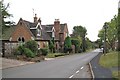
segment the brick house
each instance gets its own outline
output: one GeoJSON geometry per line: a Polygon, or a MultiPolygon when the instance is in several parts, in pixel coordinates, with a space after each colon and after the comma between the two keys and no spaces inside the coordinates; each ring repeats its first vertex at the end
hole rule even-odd
{"type": "Polygon", "coordinates": [[[44,48],[49,45],[49,41],[54,37],[55,43],[55,47],[57,51],[61,49],[63,49],[64,45],[64,41],[65,39],[68,35],[69,34],[67,25],[66,23],[62,24],[61,25],[59,19],[55,19],[54,24],[44,25],[41,24],[41,22],[40,18],[38,19],[36,14],[35,13],[34,22],[30,22],[25,20],[24,21],[21,17],[17,24],[14,31],[13,31],[11,36],[9,40],[12,41],[25,42],[30,40],[34,40],[37,41],[38,45],[38,48],[44,48]]]}

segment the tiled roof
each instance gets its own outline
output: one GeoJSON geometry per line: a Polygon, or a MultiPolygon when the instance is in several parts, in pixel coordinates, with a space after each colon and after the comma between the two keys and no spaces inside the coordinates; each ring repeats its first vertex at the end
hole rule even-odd
{"type": "MultiPolygon", "coordinates": [[[[51,38],[52,37],[48,34],[51,33],[54,26],[54,24],[50,24],[48,25],[41,25],[42,28],[41,33],[42,34],[41,38],[44,40],[50,40],[51,38]]],[[[36,28],[37,24],[35,23],[24,20],[23,21],[27,26],[27,27],[30,32],[32,37],[37,38],[36,36],[37,32],[36,33],[37,29],[36,28]],[[31,28],[33,29],[30,29],[31,28]]],[[[60,26],[60,33],[63,33],[65,29],[65,24],[60,24],[61,28],[60,26]]],[[[15,28],[11,28],[13,32],[14,29],[15,28]]],[[[56,37],[55,40],[57,40],[56,37]]]]}
{"type": "Polygon", "coordinates": [[[61,27],[60,29],[61,29],[60,33],[63,33],[65,28],[65,25],[67,24],[61,24],[60,23],[61,27]]]}
{"type": "Polygon", "coordinates": [[[37,24],[24,20],[25,24],[26,22],[27,27],[32,28],[36,27],[37,25],[37,24]]]}
{"type": "Polygon", "coordinates": [[[45,27],[45,31],[52,31],[53,25],[46,25],[45,27]]]}
{"type": "MultiPolygon", "coordinates": [[[[30,21],[26,21],[24,20],[26,24],[29,29],[36,38],[37,40],[36,32],[37,34],[36,30],[37,31],[36,29],[32,29],[30,30],[30,28],[34,28],[38,25],[37,24],[29,22],[30,21]]],[[[49,35],[47,33],[45,29],[47,27],[44,25],[42,25],[42,31],[41,29],[42,39],[45,40],[50,40],[51,39],[49,35]]]]}
{"type": "MultiPolygon", "coordinates": [[[[42,33],[42,39],[45,40],[50,40],[51,38],[43,28],[42,33]]],[[[42,25],[42,27],[43,27],[43,26],[42,25]]]]}

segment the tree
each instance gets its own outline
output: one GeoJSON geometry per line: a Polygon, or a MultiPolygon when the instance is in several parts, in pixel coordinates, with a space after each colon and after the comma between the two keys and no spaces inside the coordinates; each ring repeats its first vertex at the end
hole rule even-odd
{"type": "Polygon", "coordinates": [[[64,51],[65,53],[69,52],[69,54],[72,50],[72,46],[71,39],[69,36],[67,36],[64,42],[64,51]]]}
{"type": "Polygon", "coordinates": [[[12,26],[14,22],[4,20],[7,18],[13,17],[11,16],[13,15],[8,12],[9,4],[9,2],[7,5],[3,4],[3,0],[1,1],[0,2],[0,6],[2,14],[2,32],[5,33],[3,32],[7,29],[5,28],[9,28],[11,24],[12,26]]]}
{"type": "Polygon", "coordinates": [[[76,46],[75,47],[75,53],[81,52],[80,51],[80,47],[82,43],[82,41],[81,37],[78,36],[77,38],[73,38],[71,39],[72,45],[76,46]]]}
{"type": "Polygon", "coordinates": [[[74,26],[73,29],[73,34],[71,34],[75,37],[76,37],[80,36],[82,39],[82,49],[84,53],[86,51],[86,47],[84,46],[86,46],[85,37],[87,35],[87,31],[85,27],[79,26],[74,26]]]}
{"type": "Polygon", "coordinates": [[[92,41],[89,40],[89,38],[86,38],[86,49],[92,49],[93,48],[93,44],[92,41]]]}
{"type": "MultiPolygon", "coordinates": [[[[115,15],[113,19],[112,18],[110,22],[107,22],[108,28],[107,27],[106,40],[108,41],[106,41],[109,46],[113,51],[115,48],[114,46],[116,41],[117,41],[117,35],[118,37],[117,30],[117,17],[115,15]]],[[[103,27],[99,32],[98,37],[99,37],[101,42],[103,42],[104,38],[104,35],[105,31],[103,27]]]]}
{"type": "Polygon", "coordinates": [[[116,24],[117,20],[116,22],[116,17],[112,18],[114,19],[111,19],[110,23],[109,21],[108,24],[107,35],[107,39],[108,43],[110,46],[113,51],[115,48],[114,46],[117,39],[117,30],[116,26],[118,26],[116,24]]]}
{"type": "Polygon", "coordinates": [[[50,39],[49,44],[49,48],[53,54],[54,45],[52,41],[50,39]]]}

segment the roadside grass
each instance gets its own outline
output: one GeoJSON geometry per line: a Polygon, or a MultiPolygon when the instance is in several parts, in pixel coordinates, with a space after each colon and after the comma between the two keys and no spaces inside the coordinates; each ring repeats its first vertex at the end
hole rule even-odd
{"type": "Polygon", "coordinates": [[[120,71],[113,71],[112,74],[113,79],[114,77],[114,80],[120,80],[120,71]]]}
{"type": "Polygon", "coordinates": [[[93,51],[95,49],[88,49],[87,48],[86,53],[89,52],[93,51]]]}
{"type": "Polygon", "coordinates": [[[64,56],[66,54],[62,53],[48,53],[46,57],[47,58],[53,58],[61,56],[64,56]]]}
{"type": "Polygon", "coordinates": [[[117,53],[119,52],[113,51],[109,53],[106,53],[108,54],[104,56],[104,55],[101,56],[99,62],[100,65],[107,68],[116,67],[118,66],[118,62],[120,62],[120,59],[118,59],[118,54],[120,57],[120,54],[117,53]]]}
{"type": "MultiPolygon", "coordinates": [[[[106,68],[119,67],[120,67],[120,59],[117,58],[120,57],[120,53],[116,51],[111,51],[110,53],[106,53],[108,54],[104,56],[104,55],[101,56],[99,62],[100,65],[106,68]]],[[[112,76],[114,80],[120,80],[120,71],[112,71],[112,76]]]]}
{"type": "Polygon", "coordinates": [[[95,49],[88,49],[90,50],[86,50],[86,52],[76,53],[48,53],[46,57],[47,58],[53,58],[62,56],[69,55],[79,54],[83,54],[91,51],[95,49]]]}

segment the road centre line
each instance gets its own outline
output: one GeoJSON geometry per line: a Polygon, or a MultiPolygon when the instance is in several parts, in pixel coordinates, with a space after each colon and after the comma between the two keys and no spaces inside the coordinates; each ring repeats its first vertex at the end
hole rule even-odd
{"type": "MultiPolygon", "coordinates": [[[[69,78],[73,78],[74,75],[80,72],[78,71],[80,70],[76,71],[77,72],[69,77],[69,78]]],[[[83,69],[84,67],[83,66],[79,69],[83,69]]]]}
{"type": "Polygon", "coordinates": [[[78,73],[79,73],[79,69],[78,71],[75,72],[78,73]]]}
{"type": "Polygon", "coordinates": [[[71,78],[75,75],[72,75],[68,78],[71,78]]]}
{"type": "Polygon", "coordinates": [[[83,67],[79,68],[81,69],[85,68],[83,67]]]}

